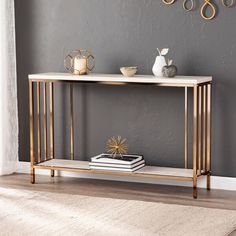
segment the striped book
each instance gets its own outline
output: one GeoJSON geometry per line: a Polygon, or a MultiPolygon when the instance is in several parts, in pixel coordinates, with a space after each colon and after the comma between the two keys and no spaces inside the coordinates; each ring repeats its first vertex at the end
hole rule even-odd
{"type": "Polygon", "coordinates": [[[112,167],[100,166],[96,166],[90,165],[90,169],[96,169],[103,170],[116,171],[129,172],[133,172],[139,169],[140,169],[146,165],[144,164],[140,164],[142,165],[139,165],[133,168],[124,168],[112,167]]]}
{"type": "Polygon", "coordinates": [[[91,169],[109,170],[120,171],[125,171],[132,172],[141,168],[145,166],[145,161],[143,158],[143,156],[137,155],[126,155],[113,157],[109,154],[106,154],[104,153],[97,156],[91,158],[91,162],[89,164],[91,169]]]}

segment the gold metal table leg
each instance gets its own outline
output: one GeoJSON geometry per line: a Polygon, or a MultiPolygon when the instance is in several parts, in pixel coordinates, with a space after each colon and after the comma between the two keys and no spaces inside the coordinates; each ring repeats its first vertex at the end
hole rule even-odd
{"type": "Polygon", "coordinates": [[[197,198],[197,142],[198,140],[197,141],[198,134],[197,136],[198,130],[198,87],[196,84],[193,89],[193,197],[196,198],[197,198]]]}
{"type": "MultiPolygon", "coordinates": [[[[50,118],[50,136],[49,134],[50,140],[50,159],[53,159],[54,157],[54,105],[53,107],[54,101],[54,97],[53,84],[51,81],[49,84],[49,95],[50,103],[49,101],[50,118]]],[[[54,177],[54,171],[52,168],[51,173],[51,177],[54,177]]]]}
{"type": "Polygon", "coordinates": [[[188,166],[188,87],[185,87],[185,167],[187,170],[188,166]]]}
{"type": "Polygon", "coordinates": [[[30,130],[30,155],[31,173],[31,182],[32,184],[35,183],[35,170],[33,166],[34,166],[34,161],[35,163],[34,156],[34,117],[33,100],[34,102],[33,95],[33,82],[31,81],[29,81],[29,110],[30,130]]]}
{"type": "Polygon", "coordinates": [[[37,82],[37,134],[38,148],[37,146],[38,150],[38,163],[42,162],[41,161],[41,124],[40,109],[40,82],[37,82]]]}
{"type": "Polygon", "coordinates": [[[202,88],[200,85],[198,88],[198,175],[201,175],[202,163],[202,88]]]}
{"type": "Polygon", "coordinates": [[[74,122],[73,105],[73,84],[70,83],[70,156],[71,160],[74,160],[74,122]]]}
{"type": "Polygon", "coordinates": [[[202,152],[203,157],[202,158],[202,167],[204,172],[206,172],[206,152],[207,142],[206,144],[207,136],[207,114],[206,110],[207,106],[207,85],[204,85],[203,88],[203,141],[202,146],[203,144],[202,149],[203,149],[202,152]]]}
{"type": "Polygon", "coordinates": [[[33,166],[31,169],[30,175],[31,173],[31,183],[34,184],[35,182],[35,169],[33,166]]]}
{"type": "Polygon", "coordinates": [[[207,95],[208,95],[207,98],[207,172],[208,170],[207,179],[207,190],[210,190],[210,186],[211,166],[211,129],[212,121],[211,123],[212,105],[212,84],[208,84],[207,89],[208,90],[207,95]]]}
{"type": "Polygon", "coordinates": [[[46,82],[44,82],[43,85],[44,86],[43,89],[43,95],[44,109],[43,107],[44,111],[43,109],[44,117],[44,159],[46,162],[47,158],[47,91],[46,82]]]}
{"type": "Polygon", "coordinates": [[[51,172],[51,177],[54,177],[55,175],[55,170],[52,169],[51,172]]]}

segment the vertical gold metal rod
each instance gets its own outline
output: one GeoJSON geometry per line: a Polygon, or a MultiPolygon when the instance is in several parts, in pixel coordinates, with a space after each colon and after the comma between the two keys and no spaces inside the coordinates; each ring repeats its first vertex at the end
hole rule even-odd
{"type": "Polygon", "coordinates": [[[185,168],[188,168],[188,87],[185,87],[185,168]]]}
{"type": "Polygon", "coordinates": [[[41,162],[41,125],[40,110],[40,82],[37,82],[37,131],[38,147],[38,163],[41,162]]]}
{"type": "Polygon", "coordinates": [[[34,112],[33,105],[34,101],[33,94],[33,82],[31,81],[29,81],[29,111],[30,133],[30,154],[31,172],[31,182],[32,184],[35,183],[35,175],[34,162],[35,164],[34,155],[34,112]]]}
{"type": "Polygon", "coordinates": [[[198,126],[197,116],[198,116],[197,112],[198,94],[198,87],[196,84],[193,89],[193,197],[196,198],[197,198],[197,134],[198,130],[197,126],[198,126]]]}
{"type": "Polygon", "coordinates": [[[54,122],[53,105],[53,85],[51,81],[49,84],[50,101],[49,107],[50,111],[50,159],[53,159],[54,155],[54,122]]]}
{"type": "Polygon", "coordinates": [[[203,88],[203,133],[202,154],[203,155],[202,158],[202,164],[203,170],[205,173],[206,169],[206,143],[207,137],[206,139],[207,129],[207,115],[206,111],[207,103],[207,92],[206,85],[204,85],[203,88]]]}
{"type": "MultiPolygon", "coordinates": [[[[53,84],[51,81],[49,84],[49,94],[50,102],[49,106],[50,114],[50,136],[49,134],[50,140],[50,159],[53,159],[54,157],[54,105],[53,107],[54,101],[54,97],[53,84]]],[[[54,170],[51,170],[51,175],[53,178],[54,174],[54,170]]]]}
{"type": "Polygon", "coordinates": [[[207,94],[208,99],[207,106],[207,172],[208,170],[207,178],[207,189],[210,190],[210,186],[211,164],[211,129],[212,121],[211,123],[212,116],[211,118],[212,108],[212,84],[208,84],[207,88],[208,90],[208,94],[207,94]]]}
{"type": "Polygon", "coordinates": [[[202,156],[202,151],[201,153],[202,147],[202,87],[200,86],[197,88],[199,89],[198,100],[198,175],[201,175],[202,164],[201,160],[202,156]]]}
{"type": "Polygon", "coordinates": [[[73,86],[74,85],[70,84],[70,156],[72,161],[74,158],[74,124],[73,109],[73,86]]]}
{"type": "Polygon", "coordinates": [[[46,162],[47,158],[47,99],[46,82],[44,82],[43,94],[44,110],[44,159],[46,162]]]}

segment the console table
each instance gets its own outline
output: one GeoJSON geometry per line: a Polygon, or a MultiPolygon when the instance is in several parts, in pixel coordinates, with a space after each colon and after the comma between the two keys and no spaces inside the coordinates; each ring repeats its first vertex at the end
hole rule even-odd
{"type": "Polygon", "coordinates": [[[29,99],[30,143],[31,182],[35,184],[35,169],[49,169],[53,178],[55,170],[68,171],[75,171],[94,174],[103,174],[125,176],[134,176],[172,180],[187,181],[192,181],[193,187],[193,197],[197,199],[197,179],[203,175],[207,176],[206,186],[209,191],[210,187],[211,165],[211,130],[212,78],[200,76],[178,76],[174,78],[159,78],[149,75],[139,75],[132,77],[125,77],[121,75],[105,74],[93,74],[78,76],[65,73],[44,73],[29,75],[29,99]],[[184,160],[185,164],[183,168],[171,168],[152,166],[146,166],[132,173],[102,170],[90,170],[88,161],[84,161],[74,160],[74,128],[73,105],[73,83],[90,83],[120,85],[130,85],[135,84],[149,86],[182,87],[184,91],[185,109],[184,123],[185,130],[183,139],[185,143],[184,160]],[[70,159],[58,159],[54,155],[54,90],[53,85],[56,83],[70,83],[70,159]],[[188,99],[188,90],[193,89],[193,115],[192,129],[193,141],[192,145],[191,168],[189,163],[188,150],[189,125],[188,108],[189,104],[188,99]]]}

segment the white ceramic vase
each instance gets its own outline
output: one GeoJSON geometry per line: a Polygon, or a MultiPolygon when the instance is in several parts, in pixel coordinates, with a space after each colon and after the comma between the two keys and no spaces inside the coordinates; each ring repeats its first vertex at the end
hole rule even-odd
{"type": "Polygon", "coordinates": [[[154,75],[158,77],[162,77],[163,76],[162,73],[162,68],[167,65],[166,62],[165,57],[163,56],[157,56],[155,60],[155,62],[152,69],[154,75]]]}

